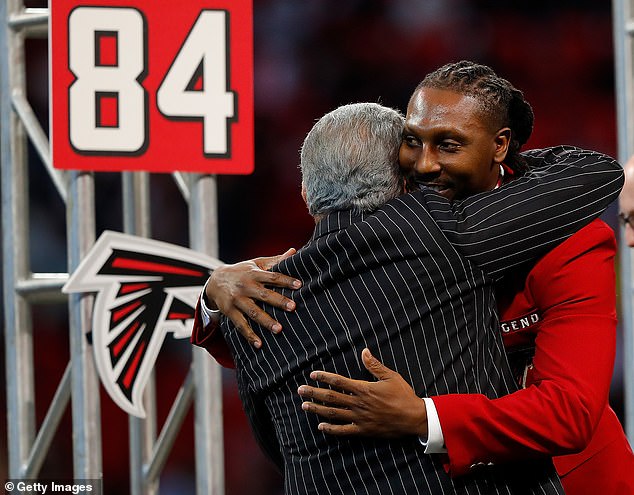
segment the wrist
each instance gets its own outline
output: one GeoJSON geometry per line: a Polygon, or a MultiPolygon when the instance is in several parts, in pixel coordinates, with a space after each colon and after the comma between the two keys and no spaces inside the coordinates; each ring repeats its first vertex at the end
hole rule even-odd
{"type": "Polygon", "coordinates": [[[211,279],[211,275],[207,280],[203,288],[202,293],[202,300],[206,308],[210,311],[214,312],[219,311],[218,307],[214,301],[209,295],[208,290],[209,292],[209,283],[211,279]]]}
{"type": "Polygon", "coordinates": [[[424,400],[417,398],[417,402],[416,407],[413,408],[414,415],[413,420],[414,429],[413,433],[420,437],[426,438],[428,435],[428,426],[426,408],[426,404],[424,400]]]}

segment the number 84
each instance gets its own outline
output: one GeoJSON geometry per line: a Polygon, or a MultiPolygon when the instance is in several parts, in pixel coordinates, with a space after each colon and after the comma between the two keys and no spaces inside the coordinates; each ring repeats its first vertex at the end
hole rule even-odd
{"type": "MultiPolygon", "coordinates": [[[[141,12],[133,8],[82,7],[74,8],[69,17],[69,68],[76,78],[69,89],[69,134],[71,144],[76,151],[85,154],[140,154],[144,152],[148,139],[148,94],[141,84],[146,74],[145,18],[141,12]],[[114,47],[113,54],[103,53],[109,39],[114,47]]],[[[157,91],[157,107],[165,117],[177,119],[201,120],[203,124],[203,153],[207,156],[224,156],[228,155],[229,139],[228,125],[234,116],[235,94],[227,89],[228,46],[228,13],[221,10],[202,10],[172,63],[157,91]],[[198,79],[203,81],[202,87],[193,86],[198,79]]]]}

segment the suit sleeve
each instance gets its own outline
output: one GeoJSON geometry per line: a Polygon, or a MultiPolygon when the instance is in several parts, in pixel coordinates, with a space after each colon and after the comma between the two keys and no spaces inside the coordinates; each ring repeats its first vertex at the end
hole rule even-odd
{"type": "Polygon", "coordinates": [[[520,264],[536,260],[558,244],[600,215],[611,202],[617,198],[624,181],[622,169],[618,163],[606,155],[569,146],[560,146],[541,150],[533,150],[525,155],[532,168],[526,175],[496,190],[479,194],[451,204],[432,191],[426,191],[429,212],[448,238],[463,255],[482,268],[490,275],[497,278],[520,264]]]}
{"type": "Polygon", "coordinates": [[[195,311],[193,328],[190,340],[191,344],[201,347],[207,350],[221,366],[229,368],[235,368],[234,361],[228,346],[221,333],[218,324],[212,321],[209,325],[204,326],[201,316],[201,303],[199,297],[195,311]]]}
{"type": "Polygon", "coordinates": [[[452,476],[467,473],[471,465],[481,462],[499,463],[545,455],[554,456],[582,451],[590,440],[607,403],[614,361],[616,327],[614,257],[616,247],[612,231],[603,223],[603,230],[590,229],[590,236],[585,230],[572,237],[541,260],[529,274],[528,285],[543,319],[535,341],[536,349],[528,387],[502,398],[490,400],[481,395],[450,395],[433,397],[439,416],[448,453],[448,470],[452,476]]]}

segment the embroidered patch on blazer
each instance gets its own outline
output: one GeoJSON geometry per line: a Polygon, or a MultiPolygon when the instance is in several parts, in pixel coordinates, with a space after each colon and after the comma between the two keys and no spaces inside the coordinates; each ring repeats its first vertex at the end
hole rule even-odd
{"type": "Polygon", "coordinates": [[[502,332],[506,334],[524,330],[538,323],[541,319],[540,314],[536,311],[529,314],[515,319],[503,321],[501,323],[501,328],[502,332]]]}

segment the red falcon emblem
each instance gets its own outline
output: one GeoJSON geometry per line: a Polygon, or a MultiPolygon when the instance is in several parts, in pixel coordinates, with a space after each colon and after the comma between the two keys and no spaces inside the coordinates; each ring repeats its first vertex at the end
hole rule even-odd
{"type": "Polygon", "coordinates": [[[142,401],[142,393],[167,333],[172,332],[176,338],[189,338],[191,331],[197,298],[211,271],[222,263],[218,260],[192,250],[167,243],[106,230],[101,236],[62,289],[64,293],[81,292],[97,292],[93,310],[92,329],[92,340],[97,370],[106,390],[115,402],[128,413],[140,417],[145,417],[142,401]]]}

